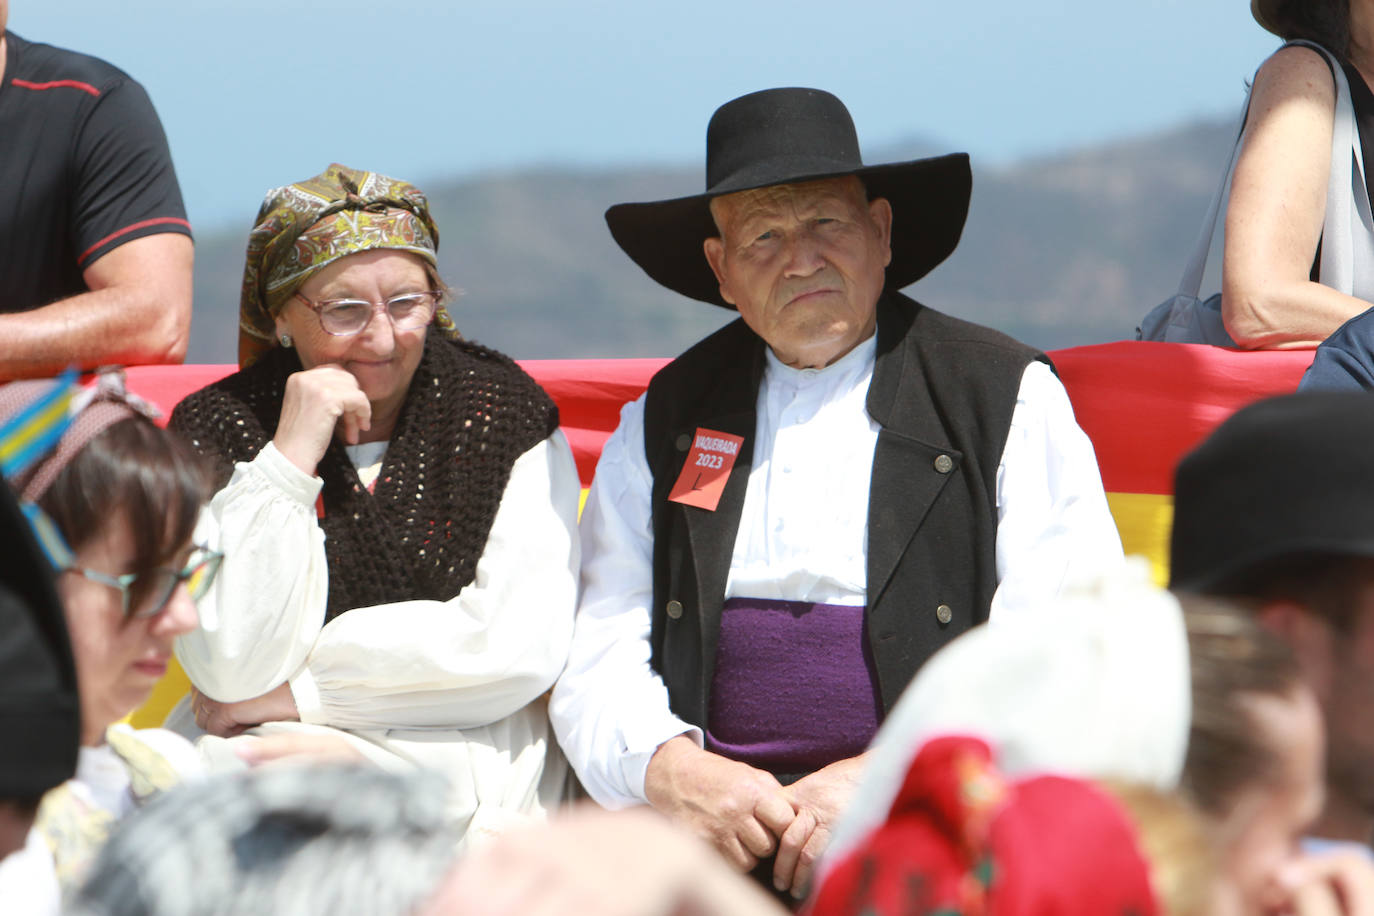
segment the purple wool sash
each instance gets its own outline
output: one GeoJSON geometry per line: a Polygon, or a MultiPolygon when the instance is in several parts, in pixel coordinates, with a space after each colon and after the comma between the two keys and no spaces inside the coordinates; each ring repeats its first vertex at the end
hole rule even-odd
{"type": "Polygon", "coordinates": [[[706,749],[775,773],[803,774],[862,752],[874,736],[881,717],[881,701],[875,664],[864,634],[864,607],[765,599],[731,598],[723,606],[705,740],[706,749]]]}

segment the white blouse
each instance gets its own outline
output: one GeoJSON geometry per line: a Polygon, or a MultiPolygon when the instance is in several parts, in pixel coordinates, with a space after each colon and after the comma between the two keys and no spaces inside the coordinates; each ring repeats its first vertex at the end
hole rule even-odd
{"type": "Polygon", "coordinates": [[[458,782],[459,814],[472,815],[475,807],[537,809],[543,790],[545,753],[553,747],[541,698],[561,672],[570,645],[580,553],[576,530],[580,484],[571,451],[560,430],[516,459],[472,582],[448,601],[411,600],[353,609],[324,623],[329,571],[315,505],[323,481],[298,469],[269,443],[253,461],[238,464],[230,481],[202,513],[195,538],[226,556],[212,589],[199,603],[201,627],[177,640],[176,654],[193,683],[208,696],[226,703],[250,699],[288,682],[304,726],[325,726],[345,731],[402,760],[442,768],[458,782]]]}

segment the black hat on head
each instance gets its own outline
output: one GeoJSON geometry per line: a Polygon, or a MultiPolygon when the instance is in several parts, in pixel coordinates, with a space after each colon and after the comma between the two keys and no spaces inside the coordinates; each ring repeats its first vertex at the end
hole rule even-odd
{"type": "Polygon", "coordinates": [[[6,737],[0,741],[0,799],[35,799],[74,775],[81,732],[75,669],[62,607],[55,591],[51,566],[36,542],[9,486],[0,480],[0,733],[6,737]]]}
{"type": "Polygon", "coordinates": [[[646,203],[613,205],[604,215],[616,243],[656,282],[686,296],[728,308],[703,252],[703,240],[719,235],[708,206],[712,197],[773,185],[855,175],[864,182],[870,199],[887,198],[894,211],[891,243],[892,259],[886,274],[887,286],[895,290],[915,282],[948,257],[958,243],[966,219],[971,190],[971,176],[967,154],[959,154],[874,166],[863,165],[853,122],[845,106],[831,93],[807,88],[782,88],[759,91],[728,102],[716,111],[707,128],[706,191],[699,195],[646,203]]]}
{"type": "Polygon", "coordinates": [[[1374,557],[1374,392],[1305,392],[1261,401],[1237,412],[1179,464],[1175,478],[1175,509],[1171,542],[1171,587],[1203,592],[1226,579],[1282,557],[1307,554],[1374,557]]]}

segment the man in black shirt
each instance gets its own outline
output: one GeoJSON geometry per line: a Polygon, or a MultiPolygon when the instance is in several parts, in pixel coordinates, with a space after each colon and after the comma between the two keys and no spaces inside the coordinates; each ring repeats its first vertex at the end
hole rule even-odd
{"type": "Polygon", "coordinates": [[[124,73],[99,59],[27,40],[5,30],[9,0],[0,1],[0,189],[0,379],[53,373],[73,363],[86,367],[109,363],[176,363],[184,358],[190,326],[193,247],[163,128],[143,88],[124,73]]]}

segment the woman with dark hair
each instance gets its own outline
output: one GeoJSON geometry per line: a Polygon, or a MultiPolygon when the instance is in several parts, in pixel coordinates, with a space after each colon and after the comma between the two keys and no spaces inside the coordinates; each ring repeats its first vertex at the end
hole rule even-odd
{"type": "MultiPolygon", "coordinates": [[[[1333,288],[1333,279],[1320,277],[1320,247],[1327,213],[1337,95],[1335,75],[1323,55],[1310,47],[1286,46],[1267,59],[1255,76],[1228,203],[1223,270],[1222,315],[1230,336],[1243,348],[1313,347],[1349,320],[1371,308],[1374,282],[1355,271],[1351,295],[1333,288]]],[[[1260,25],[1286,40],[1302,39],[1323,46],[1339,61],[1349,90],[1366,168],[1374,159],[1374,1],[1367,0],[1252,0],[1251,11],[1260,25]]],[[[1370,195],[1368,179],[1334,193],[1370,195]]],[[[1355,210],[1368,212],[1368,199],[1354,202],[1355,210]]],[[[1354,245],[1367,244],[1355,232],[1354,245]]]]}
{"type": "Polygon", "coordinates": [[[202,768],[196,751],[182,737],[159,729],[133,730],[117,723],[145,700],[171,660],[174,639],[198,626],[195,600],[215,577],[221,556],[195,544],[191,536],[208,490],[200,459],[176,437],[156,426],[145,403],[124,392],[121,377],[104,373],[95,388],[77,392],[52,381],[16,382],[0,387],[0,422],[39,415],[47,405],[61,435],[49,447],[35,446],[35,456],[9,478],[55,571],[75,662],[80,712],[80,749],[75,777],[44,795],[26,848],[0,862],[0,896],[7,912],[57,913],[59,894],[71,894],[113,825],[147,798],[202,768]]]}
{"type": "Polygon", "coordinates": [[[195,688],[190,705],[200,728],[226,738],[243,732],[338,736],[381,767],[431,767],[447,774],[454,790],[442,803],[453,822],[477,837],[528,815],[539,816],[560,800],[567,768],[550,732],[543,696],[566,664],[580,563],[576,527],[579,480],[551,398],[510,358],[460,338],[443,307],[447,289],[436,272],[438,231],[421,190],[398,179],[334,165],[321,174],[268,192],[249,237],[240,309],[240,371],[187,397],[175,408],[169,425],[215,464],[217,491],[202,519],[205,542],[225,552],[224,569],[202,606],[202,628],[177,640],[177,654],[195,688]]]}

